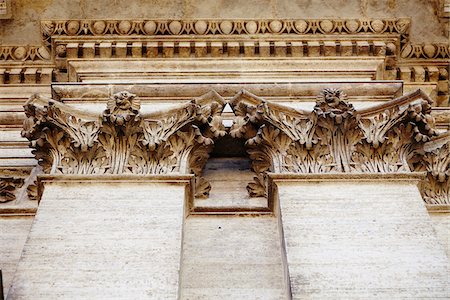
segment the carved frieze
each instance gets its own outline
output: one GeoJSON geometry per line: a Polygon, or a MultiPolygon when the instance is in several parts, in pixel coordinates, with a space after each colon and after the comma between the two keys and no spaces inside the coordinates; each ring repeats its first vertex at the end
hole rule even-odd
{"type": "Polygon", "coordinates": [[[350,19],[316,19],[294,20],[285,19],[259,20],[252,19],[244,20],[221,19],[175,20],[143,20],[138,20],[48,20],[40,22],[44,39],[48,40],[52,35],[83,36],[125,35],[146,35],[150,36],[165,35],[240,35],[245,34],[249,35],[260,34],[311,34],[315,35],[368,33],[377,34],[386,33],[405,34],[409,33],[410,19],[380,19],[376,20],[350,19]]]}

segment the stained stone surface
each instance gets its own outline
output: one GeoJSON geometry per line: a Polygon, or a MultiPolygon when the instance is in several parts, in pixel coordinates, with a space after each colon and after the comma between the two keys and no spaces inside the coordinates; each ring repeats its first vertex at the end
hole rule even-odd
{"type": "Polygon", "coordinates": [[[434,212],[436,213],[430,213],[431,220],[437,236],[438,237],[440,242],[444,248],[448,257],[450,262],[450,216],[448,212],[446,213],[438,213],[434,212]]]}
{"type": "Polygon", "coordinates": [[[448,38],[443,35],[445,25],[439,22],[438,11],[438,0],[427,1],[417,0],[391,0],[387,1],[369,0],[335,0],[331,1],[323,0],[314,1],[308,0],[253,0],[249,1],[227,0],[212,1],[206,0],[180,0],[170,1],[154,0],[150,1],[104,0],[78,0],[74,1],[58,0],[14,0],[12,8],[13,20],[0,21],[0,44],[40,44],[40,34],[39,21],[43,19],[77,19],[146,18],[186,19],[205,18],[233,18],[237,19],[248,18],[292,18],[296,19],[307,18],[311,19],[330,18],[412,18],[411,40],[415,42],[448,42],[448,38]]]}
{"type": "Polygon", "coordinates": [[[47,184],[36,216],[22,255],[15,278],[7,299],[176,299],[178,291],[178,285],[184,202],[184,186],[179,184],[122,182],[98,183],[74,183],[47,184]]]}
{"type": "Polygon", "coordinates": [[[450,294],[448,261],[443,248],[437,239],[430,220],[417,188],[412,183],[391,181],[361,182],[336,177],[335,181],[319,182],[302,181],[279,183],[278,188],[286,249],[293,299],[346,299],[355,298],[402,299],[447,298],[450,294]]]}
{"type": "Polygon", "coordinates": [[[2,271],[3,277],[4,294],[8,294],[9,287],[12,282],[13,278],[21,253],[29,232],[33,217],[22,217],[19,216],[15,217],[0,217],[0,267],[2,271]]]}
{"type": "Polygon", "coordinates": [[[204,175],[205,179],[209,181],[211,185],[211,190],[208,198],[204,199],[195,199],[195,206],[204,208],[213,207],[249,209],[254,208],[263,208],[267,207],[267,199],[263,197],[250,197],[246,189],[247,184],[253,180],[255,173],[251,171],[251,163],[249,159],[244,157],[234,157],[232,158],[210,158],[205,166],[204,175]]]}

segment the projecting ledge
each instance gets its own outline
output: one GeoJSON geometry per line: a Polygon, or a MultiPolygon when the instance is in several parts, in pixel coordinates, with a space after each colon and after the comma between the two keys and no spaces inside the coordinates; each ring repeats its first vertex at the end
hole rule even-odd
{"type": "Polygon", "coordinates": [[[38,176],[38,186],[39,202],[46,184],[57,183],[80,183],[84,184],[111,183],[131,183],[135,184],[156,183],[164,183],[174,185],[185,185],[189,202],[193,195],[193,186],[194,174],[172,174],[150,175],[122,174],[81,175],[47,174],[38,176]]]}
{"type": "Polygon", "coordinates": [[[287,173],[269,173],[268,176],[270,182],[281,182],[304,181],[375,181],[404,181],[417,182],[426,178],[426,172],[411,172],[409,173],[315,173],[309,174],[287,173]]]}
{"type": "Polygon", "coordinates": [[[420,182],[426,178],[426,172],[411,172],[407,173],[312,173],[308,174],[290,173],[268,173],[268,201],[271,211],[274,211],[274,204],[277,200],[277,186],[281,184],[298,182],[299,183],[329,183],[336,182],[353,183],[357,182],[374,183],[380,182],[401,183],[408,183],[417,186],[420,182]]]}

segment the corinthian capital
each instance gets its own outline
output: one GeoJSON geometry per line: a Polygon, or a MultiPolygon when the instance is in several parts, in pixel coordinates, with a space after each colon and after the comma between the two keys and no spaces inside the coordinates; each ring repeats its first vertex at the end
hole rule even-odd
{"type": "MultiPolygon", "coordinates": [[[[420,90],[383,104],[360,110],[355,109],[347,100],[344,92],[334,89],[325,89],[317,98],[316,105],[312,111],[298,110],[263,100],[247,92],[232,101],[233,108],[248,121],[258,128],[257,135],[247,141],[250,156],[253,160],[253,168],[257,174],[256,181],[249,186],[250,193],[262,195],[264,190],[260,186],[263,181],[265,172],[290,173],[361,172],[372,173],[413,172],[413,160],[419,156],[425,143],[436,136],[431,115],[431,100],[420,90]],[[253,112],[258,112],[257,117],[249,118],[253,112]]],[[[235,125],[244,123],[240,121],[235,125]]]]}
{"type": "MultiPolygon", "coordinates": [[[[184,103],[173,109],[145,114],[140,114],[140,103],[136,96],[126,91],[111,95],[104,112],[98,114],[85,112],[54,100],[35,95],[25,104],[26,119],[22,133],[23,136],[30,140],[36,158],[46,173],[59,174],[122,174],[126,173],[143,174],[191,173],[190,159],[193,149],[205,149],[209,151],[213,140],[204,136],[199,128],[203,119],[211,120],[224,104],[214,100],[193,101],[184,103]]],[[[199,170],[200,166],[195,166],[196,174],[199,170]]]]}

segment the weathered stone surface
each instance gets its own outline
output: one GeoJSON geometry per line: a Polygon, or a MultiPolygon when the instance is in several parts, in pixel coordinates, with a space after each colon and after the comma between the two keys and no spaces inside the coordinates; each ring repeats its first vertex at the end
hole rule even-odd
{"type": "Polygon", "coordinates": [[[444,248],[449,259],[450,261],[450,216],[448,212],[430,212],[430,217],[437,236],[440,242],[444,248]]]}
{"type": "Polygon", "coordinates": [[[380,179],[328,174],[322,178],[318,176],[286,177],[283,183],[280,177],[276,177],[280,209],[280,216],[282,220],[287,262],[293,299],[303,299],[307,297],[325,299],[354,298],[446,298],[449,294],[449,264],[443,248],[437,239],[430,220],[413,178],[408,180],[399,176],[380,179]]]}
{"type": "Polygon", "coordinates": [[[90,299],[101,298],[176,299],[178,292],[182,230],[184,210],[186,178],[181,180],[146,180],[141,178],[125,180],[78,181],[46,182],[40,206],[29,235],[11,288],[7,299],[90,299]]]}
{"type": "Polygon", "coordinates": [[[30,229],[33,218],[32,216],[25,217],[17,216],[15,217],[9,216],[7,217],[0,217],[0,268],[3,274],[3,278],[4,294],[7,295],[11,283],[24,245],[30,229]]]}
{"type": "Polygon", "coordinates": [[[272,216],[261,216],[252,218],[236,216],[191,216],[186,219],[185,224],[181,281],[181,299],[286,299],[283,281],[282,263],[280,254],[281,250],[279,241],[278,226],[276,218],[272,216]]]}
{"type": "Polygon", "coordinates": [[[88,0],[81,1],[47,0],[38,1],[22,0],[13,1],[13,13],[14,19],[0,27],[0,34],[5,44],[34,44],[39,43],[39,19],[46,19],[82,18],[91,19],[109,19],[112,15],[116,18],[166,18],[170,19],[195,18],[292,18],[300,19],[309,18],[334,18],[338,12],[340,18],[359,18],[363,16],[367,18],[404,17],[421,20],[421,22],[416,22],[411,29],[413,37],[419,42],[440,40],[446,42],[439,19],[439,9],[428,3],[424,3],[419,0],[405,1],[394,0],[385,2],[364,0],[338,1],[309,1],[305,0],[294,2],[288,0],[264,1],[204,1],[198,0],[156,1],[134,1],[116,0],[112,6],[110,1],[102,0],[98,1],[88,0]]]}

